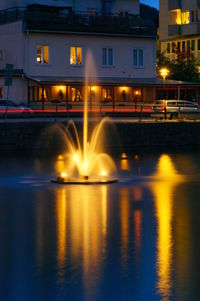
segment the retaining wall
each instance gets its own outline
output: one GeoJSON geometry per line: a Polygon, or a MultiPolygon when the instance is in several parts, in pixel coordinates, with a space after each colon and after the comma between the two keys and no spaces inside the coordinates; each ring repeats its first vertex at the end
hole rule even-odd
{"type": "MultiPolygon", "coordinates": [[[[121,148],[127,151],[133,149],[136,147],[179,146],[200,146],[200,122],[134,122],[132,123],[120,122],[115,123],[116,131],[115,130],[116,136],[109,126],[106,135],[106,150],[110,148],[113,150],[121,148]]],[[[36,150],[40,151],[45,150],[54,150],[62,148],[62,139],[58,133],[55,123],[39,122],[12,122],[0,123],[0,151],[25,151],[36,150]]],[[[79,131],[81,131],[82,124],[78,124],[79,131]]]]}

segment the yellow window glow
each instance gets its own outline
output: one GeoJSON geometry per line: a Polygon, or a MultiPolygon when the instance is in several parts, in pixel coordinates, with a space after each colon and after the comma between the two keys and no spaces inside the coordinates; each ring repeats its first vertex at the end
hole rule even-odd
{"type": "Polygon", "coordinates": [[[77,47],[77,64],[82,64],[82,48],[81,47],[77,47]]]}
{"type": "Polygon", "coordinates": [[[71,47],[70,52],[70,64],[74,65],[75,63],[76,65],[76,52],[75,47],[71,47]]]}
{"type": "Polygon", "coordinates": [[[49,46],[44,46],[38,45],[37,48],[37,63],[40,64],[49,64],[49,46]]]}
{"type": "Polygon", "coordinates": [[[189,24],[190,22],[190,12],[188,11],[184,11],[186,12],[182,12],[182,24],[189,24]]]}
{"type": "Polygon", "coordinates": [[[78,65],[82,64],[82,48],[80,47],[76,47],[72,46],[70,49],[70,64],[73,65],[78,65]]]}
{"type": "Polygon", "coordinates": [[[47,46],[43,46],[43,63],[45,64],[49,64],[49,47],[47,46]]]}

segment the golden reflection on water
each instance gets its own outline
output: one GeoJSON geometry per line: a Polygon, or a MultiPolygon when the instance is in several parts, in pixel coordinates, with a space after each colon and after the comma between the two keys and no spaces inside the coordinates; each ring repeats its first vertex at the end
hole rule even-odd
{"type": "Polygon", "coordinates": [[[121,244],[122,264],[124,268],[125,268],[127,264],[128,251],[129,233],[129,218],[130,210],[129,189],[125,188],[122,188],[120,191],[120,210],[121,230],[121,244]]]}
{"type": "MultiPolygon", "coordinates": [[[[139,262],[141,247],[141,243],[142,225],[142,221],[143,215],[142,210],[138,208],[138,209],[134,211],[134,221],[135,237],[135,241],[134,239],[135,245],[135,253],[137,262],[139,262]]],[[[136,185],[133,188],[133,193],[134,201],[138,202],[142,201],[143,193],[142,186],[136,185]]]]}
{"type": "Polygon", "coordinates": [[[121,157],[120,164],[120,168],[121,170],[128,171],[130,168],[130,163],[128,158],[124,152],[121,157]]]}
{"type": "Polygon", "coordinates": [[[183,179],[177,172],[174,163],[168,155],[161,155],[158,162],[157,166],[157,170],[153,177],[154,181],[150,185],[154,196],[155,202],[155,209],[156,213],[158,234],[157,241],[157,268],[158,280],[157,285],[158,291],[161,296],[163,301],[167,301],[170,300],[170,296],[172,285],[171,279],[172,253],[172,231],[173,209],[173,197],[174,191],[176,187],[183,179]]]}
{"type": "Polygon", "coordinates": [[[65,170],[65,162],[62,156],[60,154],[55,162],[54,167],[55,172],[58,174],[60,174],[64,172],[65,170]]]}
{"type": "Polygon", "coordinates": [[[81,260],[83,271],[83,278],[86,293],[89,293],[94,284],[98,279],[100,275],[100,270],[102,267],[102,251],[104,254],[106,247],[107,225],[107,202],[108,186],[103,185],[97,189],[95,186],[76,186],[61,187],[56,190],[56,202],[57,224],[57,251],[58,275],[62,278],[63,274],[63,270],[66,264],[68,255],[72,259],[75,265],[79,265],[81,260]],[[94,280],[90,275],[94,273],[95,275],[94,280]]]}
{"type": "Polygon", "coordinates": [[[57,255],[58,269],[61,271],[66,263],[67,249],[66,251],[67,233],[67,191],[64,189],[60,189],[56,191],[57,195],[56,196],[56,203],[57,223],[57,255]]]}
{"type": "Polygon", "coordinates": [[[135,251],[137,263],[139,261],[141,248],[141,241],[142,225],[142,211],[139,209],[134,212],[134,221],[135,237],[135,251]]]}

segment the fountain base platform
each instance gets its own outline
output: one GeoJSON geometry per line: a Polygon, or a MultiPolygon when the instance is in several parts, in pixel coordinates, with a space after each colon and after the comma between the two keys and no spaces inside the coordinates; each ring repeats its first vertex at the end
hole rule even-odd
{"type": "Polygon", "coordinates": [[[107,184],[112,184],[118,182],[118,179],[116,178],[110,178],[100,179],[96,178],[92,179],[88,178],[89,179],[79,178],[81,179],[77,178],[66,179],[58,177],[57,179],[51,181],[52,183],[68,185],[90,185],[107,184]]]}

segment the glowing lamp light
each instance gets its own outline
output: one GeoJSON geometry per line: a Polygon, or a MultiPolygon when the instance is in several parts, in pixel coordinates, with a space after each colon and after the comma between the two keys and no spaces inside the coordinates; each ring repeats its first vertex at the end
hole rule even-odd
{"type": "Polygon", "coordinates": [[[139,160],[139,157],[137,153],[134,157],[134,158],[136,161],[139,160]]]}
{"type": "Polygon", "coordinates": [[[64,86],[60,86],[59,89],[59,90],[63,92],[64,88],[64,86]]]}
{"type": "Polygon", "coordinates": [[[104,169],[103,171],[102,169],[101,174],[102,177],[106,177],[108,175],[106,171],[104,169]]]}
{"type": "Polygon", "coordinates": [[[121,160],[127,160],[128,158],[128,157],[126,153],[122,153],[121,158],[121,160]]]}
{"type": "Polygon", "coordinates": [[[37,57],[37,61],[38,63],[41,62],[41,61],[40,57],[37,57]]]}
{"type": "Polygon", "coordinates": [[[169,74],[169,70],[167,68],[164,68],[160,69],[160,74],[163,78],[164,80],[169,74]]]}
{"type": "Polygon", "coordinates": [[[73,158],[76,163],[78,163],[78,156],[75,154],[73,158]]]}
{"type": "Polygon", "coordinates": [[[62,155],[58,155],[58,160],[63,160],[63,156],[62,155]]]}
{"type": "Polygon", "coordinates": [[[62,178],[66,178],[67,176],[66,172],[62,172],[61,175],[62,178]]]}
{"type": "Polygon", "coordinates": [[[96,88],[95,86],[91,86],[91,91],[94,92],[95,92],[96,88]]]}

